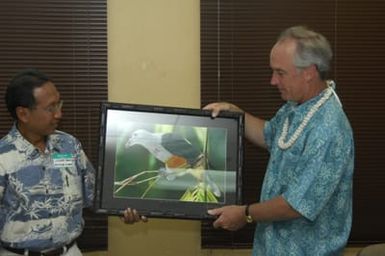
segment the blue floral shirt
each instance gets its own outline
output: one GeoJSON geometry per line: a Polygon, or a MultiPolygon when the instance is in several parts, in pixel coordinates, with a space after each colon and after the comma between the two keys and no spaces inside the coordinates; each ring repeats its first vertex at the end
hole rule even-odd
{"type": "Polygon", "coordinates": [[[283,150],[279,148],[278,142],[285,119],[289,117],[289,128],[287,138],[291,137],[313,105],[321,98],[322,94],[298,106],[289,102],[284,105],[271,120],[265,123],[264,134],[270,157],[262,188],[260,201],[265,201],[280,195],[297,211],[303,216],[299,218],[285,221],[263,222],[257,224],[254,240],[253,256],[265,256],[310,255],[315,256],[340,255],[345,247],[350,233],[352,220],[352,190],[354,159],[354,146],[352,130],[348,120],[341,107],[333,95],[323,104],[310,120],[297,140],[290,148],[283,150]]]}
{"type": "Polygon", "coordinates": [[[39,251],[45,249],[58,247],[68,243],[79,236],[83,230],[84,222],[82,216],[82,209],[92,205],[94,195],[95,171],[86,156],[79,141],[71,135],[58,131],[47,137],[46,150],[42,153],[22,136],[14,125],[8,134],[0,140],[0,238],[3,244],[17,248],[21,248],[39,251]]]}

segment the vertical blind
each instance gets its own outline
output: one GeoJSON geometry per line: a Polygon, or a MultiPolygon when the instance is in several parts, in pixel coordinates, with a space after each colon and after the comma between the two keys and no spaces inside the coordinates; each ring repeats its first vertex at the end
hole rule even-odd
{"type": "MultiPolygon", "coordinates": [[[[77,137],[81,142],[86,153],[96,167],[97,158],[99,123],[99,103],[107,98],[107,11],[106,0],[41,0],[37,1],[29,0],[0,0],[0,98],[0,133],[1,137],[5,135],[12,125],[12,121],[6,109],[4,102],[4,95],[6,86],[13,75],[23,68],[32,67],[39,69],[51,77],[58,89],[64,102],[63,111],[63,118],[59,128],[77,137]]],[[[86,227],[78,243],[83,250],[103,250],[107,248],[107,218],[95,215],[89,212],[85,215],[86,227]]]]}
{"type": "MultiPolygon", "coordinates": [[[[325,35],[331,43],[334,53],[334,59],[329,77],[337,82],[337,92],[353,128],[356,150],[354,182],[353,225],[349,243],[354,244],[367,244],[385,241],[385,161],[382,146],[385,142],[385,87],[383,83],[385,76],[382,65],[385,53],[385,1],[373,0],[323,0],[319,1],[297,0],[201,0],[201,100],[202,106],[215,101],[228,101],[234,103],[250,113],[269,120],[283,103],[277,90],[270,85],[271,71],[269,67],[269,58],[270,50],[280,32],[286,28],[295,25],[305,25],[325,35]]],[[[244,203],[257,202],[269,155],[265,151],[247,143],[245,149],[243,177],[243,195],[244,203]]],[[[213,229],[211,222],[202,222],[202,248],[249,248],[252,244],[254,225],[249,225],[239,231],[233,232],[213,229]]]]}

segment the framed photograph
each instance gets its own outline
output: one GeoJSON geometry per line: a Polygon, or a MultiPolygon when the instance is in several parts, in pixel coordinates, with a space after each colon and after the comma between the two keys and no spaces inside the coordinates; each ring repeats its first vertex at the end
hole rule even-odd
{"type": "Polygon", "coordinates": [[[223,112],[216,118],[211,118],[211,112],[197,109],[178,108],[105,102],[101,105],[99,158],[97,172],[95,209],[97,213],[114,214],[120,214],[128,207],[137,209],[140,214],[150,217],[157,217],[191,219],[205,219],[212,217],[206,213],[208,209],[219,207],[226,205],[241,203],[241,185],[244,119],[243,114],[231,112],[223,112]]]}

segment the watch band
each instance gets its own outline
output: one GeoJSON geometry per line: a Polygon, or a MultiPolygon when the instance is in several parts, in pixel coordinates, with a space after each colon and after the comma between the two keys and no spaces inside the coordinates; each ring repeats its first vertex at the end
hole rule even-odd
{"type": "Polygon", "coordinates": [[[252,223],[253,221],[252,217],[249,213],[249,209],[250,205],[248,203],[245,208],[245,219],[247,223],[252,223]]]}

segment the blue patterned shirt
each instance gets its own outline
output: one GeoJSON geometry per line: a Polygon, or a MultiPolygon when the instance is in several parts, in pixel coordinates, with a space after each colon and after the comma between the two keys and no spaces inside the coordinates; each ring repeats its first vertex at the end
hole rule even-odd
{"type": "Polygon", "coordinates": [[[283,150],[279,148],[278,142],[285,119],[289,117],[289,128],[287,138],[291,137],[313,105],[321,98],[322,94],[300,105],[288,102],[277,112],[274,118],[265,123],[264,134],[270,157],[262,188],[260,201],[265,201],[281,195],[289,204],[293,208],[303,216],[292,220],[258,223],[255,232],[253,251],[254,256],[292,256],[310,255],[315,256],[340,255],[347,242],[350,233],[352,220],[352,190],[354,159],[354,146],[352,130],[348,120],[341,107],[333,95],[324,103],[311,119],[297,140],[290,148],[283,150]]]}
{"type": "Polygon", "coordinates": [[[66,133],[58,131],[47,137],[46,150],[42,153],[22,136],[14,125],[8,134],[0,140],[0,238],[4,245],[38,251],[61,246],[68,243],[79,236],[83,230],[84,222],[82,216],[82,209],[92,205],[94,195],[95,173],[81,146],[80,142],[74,137],[66,133]]]}

